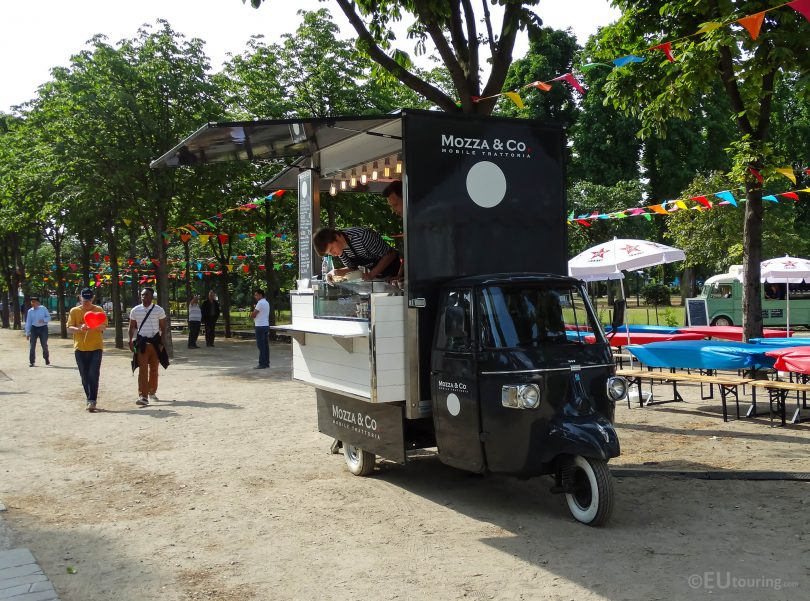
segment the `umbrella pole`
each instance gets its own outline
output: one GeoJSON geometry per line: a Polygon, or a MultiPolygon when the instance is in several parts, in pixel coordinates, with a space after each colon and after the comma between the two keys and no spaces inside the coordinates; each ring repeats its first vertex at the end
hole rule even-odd
{"type": "Polygon", "coordinates": [[[786,337],[790,338],[790,310],[789,305],[790,291],[789,287],[791,283],[787,282],[786,285],[786,337]]]}
{"type": "MultiPolygon", "coordinates": [[[[628,347],[631,342],[630,337],[630,333],[628,319],[628,313],[625,289],[623,284],[624,278],[620,278],[620,284],[622,295],[622,299],[625,303],[625,327],[628,347]]],[[[633,357],[632,353],[629,353],[630,357],[630,369],[633,369],[633,357]]]]}

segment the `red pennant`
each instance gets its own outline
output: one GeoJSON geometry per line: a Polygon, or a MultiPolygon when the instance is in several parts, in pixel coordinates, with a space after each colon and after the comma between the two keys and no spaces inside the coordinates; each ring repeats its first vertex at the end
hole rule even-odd
{"type": "Polygon", "coordinates": [[[249,265],[242,265],[242,269],[244,273],[248,273],[249,271],[249,265]]]}
{"type": "Polygon", "coordinates": [[[712,209],[712,203],[704,196],[696,196],[698,197],[693,197],[689,199],[699,203],[708,209],[712,209]]]}
{"type": "Polygon", "coordinates": [[[575,221],[581,225],[582,225],[586,227],[590,227],[593,225],[586,220],[582,219],[576,219],[575,221]]]}
{"type": "Polygon", "coordinates": [[[759,171],[751,167],[749,167],[749,171],[754,175],[760,184],[762,184],[764,180],[763,181],[763,176],[761,175],[759,171]]]}
{"type": "Polygon", "coordinates": [[[272,195],[276,197],[280,197],[284,195],[286,191],[282,189],[277,191],[272,195]]]}
{"type": "Polygon", "coordinates": [[[568,73],[553,79],[550,81],[565,81],[573,87],[580,93],[583,95],[587,92],[576,79],[572,73],[568,73]]]}
{"type": "Polygon", "coordinates": [[[799,12],[810,22],[810,0],[794,0],[791,2],[787,2],[788,6],[799,12]]]}
{"type": "Polygon", "coordinates": [[[218,237],[219,242],[223,244],[227,243],[228,239],[228,235],[226,234],[220,234],[216,237],[218,237]]]}
{"type": "Polygon", "coordinates": [[[792,199],[792,200],[797,201],[799,200],[798,194],[794,192],[788,192],[779,194],[781,196],[792,199]]]}
{"type": "Polygon", "coordinates": [[[667,42],[653,47],[653,49],[657,49],[662,51],[670,62],[674,62],[674,58],[672,54],[672,49],[671,42],[667,42]]]}

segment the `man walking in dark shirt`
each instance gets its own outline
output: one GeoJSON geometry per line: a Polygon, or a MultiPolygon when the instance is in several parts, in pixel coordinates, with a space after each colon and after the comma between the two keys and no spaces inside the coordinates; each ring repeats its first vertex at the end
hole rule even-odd
{"type": "Polygon", "coordinates": [[[202,320],[205,333],[206,346],[210,348],[214,346],[216,324],[220,314],[220,306],[215,293],[212,289],[208,294],[208,298],[201,304],[202,320]]]}

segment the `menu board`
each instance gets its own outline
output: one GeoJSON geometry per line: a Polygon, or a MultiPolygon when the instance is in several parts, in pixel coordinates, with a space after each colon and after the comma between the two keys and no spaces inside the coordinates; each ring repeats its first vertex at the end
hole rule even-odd
{"type": "Polygon", "coordinates": [[[693,298],[691,299],[687,299],[687,315],[688,325],[693,326],[704,326],[709,325],[706,300],[702,298],[693,298]]]}
{"type": "Polygon", "coordinates": [[[312,209],[313,205],[312,200],[312,171],[304,170],[299,173],[298,178],[298,238],[299,280],[310,280],[313,274],[312,265],[313,248],[312,241],[312,209]]]}

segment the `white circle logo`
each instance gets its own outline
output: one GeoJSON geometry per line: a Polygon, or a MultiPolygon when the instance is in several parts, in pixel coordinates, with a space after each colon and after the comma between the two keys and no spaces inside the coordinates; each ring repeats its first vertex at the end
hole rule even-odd
{"type": "Polygon", "coordinates": [[[453,416],[458,416],[460,412],[460,401],[458,397],[454,393],[450,393],[447,397],[446,401],[448,412],[453,416]]]}
{"type": "Polygon", "coordinates": [[[302,181],[300,185],[300,193],[301,197],[305,199],[308,198],[308,184],[306,181],[302,181]]]}
{"type": "Polygon", "coordinates": [[[466,180],[467,191],[471,199],[478,205],[484,208],[492,208],[499,204],[504,198],[506,191],[506,177],[498,165],[488,161],[482,161],[475,164],[468,173],[466,180]]]}

